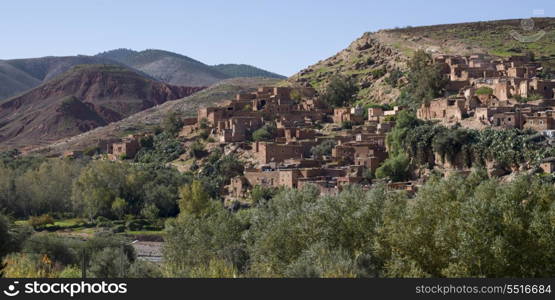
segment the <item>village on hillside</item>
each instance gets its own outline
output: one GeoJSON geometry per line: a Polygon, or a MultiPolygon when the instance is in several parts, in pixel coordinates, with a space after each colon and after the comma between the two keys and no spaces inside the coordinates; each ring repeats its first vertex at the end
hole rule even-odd
{"type": "MultiPolygon", "coordinates": [[[[235,99],[226,101],[218,106],[200,108],[195,118],[182,119],[184,125],[179,134],[183,138],[198,136],[201,131],[208,135],[217,147],[239,153],[246,163],[243,175],[234,177],[222,193],[226,203],[242,202],[255,186],[297,188],[310,184],[317,186],[322,194],[337,194],[345,185],[358,184],[366,188],[371,185],[375,171],[388,157],[386,135],[395,125],[395,116],[406,108],[394,105],[389,111],[378,106],[366,108],[360,106],[331,108],[320,100],[316,89],[305,87],[263,87],[254,92],[237,94],[235,99]]],[[[485,55],[455,56],[435,54],[432,60],[441,67],[441,73],[448,79],[447,92],[451,95],[423,103],[416,112],[418,119],[437,121],[446,125],[459,124],[464,127],[482,129],[486,127],[532,129],[549,138],[555,136],[555,80],[539,79],[540,66],[525,56],[515,56],[504,59],[493,58],[485,55]]],[[[140,135],[131,135],[118,142],[107,144],[107,157],[112,160],[133,158],[140,149],[140,135]]],[[[386,182],[390,188],[404,190],[413,193],[425,178],[418,178],[418,181],[386,182]]],[[[541,164],[542,171],[550,173],[555,170],[554,162],[550,160],[541,164]]],[[[65,156],[77,154],[72,151],[65,156]]]]}
{"type": "Polygon", "coordinates": [[[532,62],[528,56],[514,56],[504,59],[494,58],[483,55],[460,56],[436,55],[433,62],[441,65],[442,73],[450,79],[446,89],[454,95],[441,98],[423,104],[417,111],[417,116],[422,119],[429,120],[439,120],[446,124],[459,122],[464,126],[481,128],[488,126],[508,128],[531,129],[552,135],[555,128],[555,102],[554,98],[555,80],[542,79],[539,76],[542,69],[539,63],[532,62]]]}

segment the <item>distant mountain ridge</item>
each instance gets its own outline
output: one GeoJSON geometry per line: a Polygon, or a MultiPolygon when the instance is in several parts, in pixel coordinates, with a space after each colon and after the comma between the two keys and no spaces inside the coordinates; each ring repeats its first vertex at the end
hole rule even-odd
{"type": "Polygon", "coordinates": [[[227,75],[233,78],[238,77],[263,77],[270,78],[285,79],[286,77],[281,75],[258,68],[250,65],[244,64],[219,64],[212,67],[227,75]]]}
{"type": "Polygon", "coordinates": [[[150,49],[142,51],[137,51],[129,49],[116,49],[98,54],[95,56],[114,60],[146,73],[157,79],[171,84],[195,86],[198,85],[208,86],[224,79],[239,77],[259,77],[278,78],[282,79],[286,77],[248,65],[242,64],[223,64],[211,66],[186,56],[164,50],[150,49]]]}
{"type": "Polygon", "coordinates": [[[81,56],[69,56],[65,57],[48,57],[24,59],[0,60],[0,99],[4,99],[13,96],[17,95],[35,87],[65,72],[76,65],[85,64],[120,64],[118,63],[101,57],[81,56]]]}
{"type": "Polygon", "coordinates": [[[203,89],[202,87],[195,87],[175,86],[159,82],[145,76],[133,69],[121,65],[93,64],[89,65],[79,65],[23,94],[0,102],[0,147],[4,148],[40,145],[78,134],[122,119],[133,114],[168,101],[185,97],[203,89]]]}
{"type": "Polygon", "coordinates": [[[226,64],[211,66],[189,57],[168,51],[151,49],[142,51],[138,51],[127,49],[116,49],[100,53],[94,56],[87,56],[83,55],[59,57],[54,56],[35,58],[4,60],[0,60],[0,100],[15,96],[38,86],[78,65],[85,64],[110,64],[126,66],[134,69],[156,80],[174,85],[191,86],[208,86],[225,79],[240,77],[256,77],[283,78],[283,76],[248,65],[226,64]]]}

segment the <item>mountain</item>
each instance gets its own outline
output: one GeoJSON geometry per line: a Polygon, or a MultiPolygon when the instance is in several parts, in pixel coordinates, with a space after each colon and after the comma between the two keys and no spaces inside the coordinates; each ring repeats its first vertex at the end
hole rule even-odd
{"type": "Polygon", "coordinates": [[[173,99],[183,98],[202,89],[198,87],[175,86],[155,81],[131,69],[122,66],[93,64],[91,65],[79,65],[60,75],[21,95],[0,102],[0,144],[3,148],[39,145],[78,134],[122,119],[130,115],[173,99]]]}
{"type": "Polygon", "coordinates": [[[166,51],[152,49],[141,51],[136,51],[128,49],[117,49],[97,54],[98,57],[114,60],[141,71],[159,80],[170,84],[196,86],[200,85],[207,86],[215,83],[221,80],[238,77],[256,77],[283,78],[283,76],[273,73],[248,65],[226,64],[210,66],[186,56],[166,51]]]}
{"type": "Polygon", "coordinates": [[[358,97],[360,101],[380,103],[393,101],[400,95],[400,89],[396,83],[404,81],[402,77],[394,83],[388,79],[394,71],[404,72],[407,68],[407,62],[416,50],[421,49],[437,53],[466,55],[477,53],[482,53],[498,56],[525,55],[529,52],[533,53],[536,60],[540,62],[545,68],[555,69],[555,18],[533,18],[533,29],[530,28],[530,19],[521,19],[451,24],[390,29],[364,33],[361,37],[352,42],[348,47],[333,56],[318,62],[302,70],[288,79],[292,84],[310,85],[317,88],[322,88],[334,75],[341,74],[355,79],[360,87],[358,97]],[[531,42],[522,42],[515,38],[517,34],[523,36],[542,36],[531,42]]]}
{"type": "Polygon", "coordinates": [[[138,52],[126,49],[118,49],[97,54],[98,57],[114,60],[141,71],[161,81],[176,85],[199,86],[207,86],[230,77],[203,63],[185,56],[166,51],[158,50],[146,50],[138,52]]]}
{"type": "Polygon", "coordinates": [[[26,59],[0,60],[0,99],[4,99],[16,95],[33,88],[67,71],[74,66],[82,64],[99,64],[116,63],[100,57],[80,56],[69,56],[67,57],[47,57],[26,59]]]}
{"type": "Polygon", "coordinates": [[[264,70],[250,65],[242,64],[219,64],[213,66],[214,68],[230,77],[261,77],[283,79],[287,77],[281,75],[264,70]]]}
{"type": "Polygon", "coordinates": [[[69,138],[54,142],[45,146],[37,148],[33,151],[48,155],[60,154],[67,150],[82,150],[99,145],[97,141],[104,140],[108,140],[120,138],[129,133],[135,133],[152,132],[153,128],[157,126],[162,122],[163,118],[171,112],[178,112],[184,116],[195,117],[198,108],[202,106],[213,106],[224,101],[231,99],[238,93],[252,91],[258,87],[269,86],[276,86],[281,80],[270,78],[234,78],[224,80],[190,96],[175,100],[171,100],[132,115],[123,119],[69,138]]]}

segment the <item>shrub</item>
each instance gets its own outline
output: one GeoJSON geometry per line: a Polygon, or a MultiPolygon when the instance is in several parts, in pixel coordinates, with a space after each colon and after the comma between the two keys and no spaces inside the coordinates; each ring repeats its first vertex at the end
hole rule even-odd
{"type": "Polygon", "coordinates": [[[47,255],[48,258],[53,261],[64,265],[68,265],[77,263],[77,256],[75,250],[73,249],[76,245],[70,241],[63,237],[56,236],[52,236],[52,234],[35,234],[25,241],[23,249],[26,252],[34,253],[42,255],[47,255]]]}
{"type": "Polygon", "coordinates": [[[164,131],[173,136],[177,135],[177,134],[181,129],[183,126],[183,122],[180,116],[175,112],[171,112],[173,113],[169,113],[163,120],[162,123],[162,127],[164,131]]]}
{"type": "Polygon", "coordinates": [[[198,159],[203,157],[207,154],[205,150],[203,145],[198,140],[190,145],[189,151],[189,155],[190,153],[191,157],[196,158],[198,159]]]}
{"type": "Polygon", "coordinates": [[[89,268],[91,276],[98,278],[121,278],[126,277],[126,273],[128,273],[129,268],[131,264],[124,252],[121,248],[111,247],[107,247],[102,250],[95,253],[92,255],[89,268]]]}
{"type": "Polygon", "coordinates": [[[118,226],[114,226],[111,230],[112,233],[121,233],[125,231],[126,227],[123,225],[116,225],[118,226]]]}
{"type": "Polygon", "coordinates": [[[137,220],[132,220],[127,222],[126,224],[126,228],[131,231],[138,231],[143,229],[143,227],[150,224],[147,220],[141,219],[135,219],[137,220]]]}
{"type": "Polygon", "coordinates": [[[377,169],[375,174],[377,178],[388,178],[396,182],[408,180],[410,178],[409,161],[408,157],[404,154],[399,154],[399,155],[386,159],[381,166],[377,169]]]}
{"type": "Polygon", "coordinates": [[[390,72],[389,76],[385,79],[386,83],[387,83],[393,87],[397,87],[398,85],[399,79],[403,76],[403,72],[398,69],[394,69],[394,70],[390,72]]]}
{"type": "Polygon", "coordinates": [[[385,68],[374,68],[376,69],[372,69],[370,73],[375,78],[380,78],[384,76],[385,75],[387,71],[386,72],[385,68]]]}
{"type": "Polygon", "coordinates": [[[332,149],[335,147],[336,143],[333,139],[327,139],[318,145],[312,147],[311,149],[311,153],[314,157],[319,158],[323,156],[330,156],[332,153],[332,149]]]}
{"type": "Polygon", "coordinates": [[[253,132],[252,137],[253,141],[271,141],[275,136],[277,132],[277,128],[275,126],[271,125],[265,125],[261,128],[260,128],[253,132]]]}
{"type": "Polygon", "coordinates": [[[353,123],[350,121],[343,121],[341,124],[341,128],[344,129],[352,129],[353,123]]]}
{"type": "Polygon", "coordinates": [[[80,267],[73,265],[69,266],[66,266],[61,272],[58,277],[59,278],[81,278],[82,276],[82,271],[80,267]]]}
{"type": "Polygon", "coordinates": [[[475,93],[478,95],[492,95],[493,93],[493,89],[489,87],[485,86],[481,86],[483,87],[478,88],[475,93]]]}
{"type": "Polygon", "coordinates": [[[201,129],[199,132],[199,136],[204,140],[208,139],[208,138],[210,134],[209,130],[207,129],[201,129]]]}
{"type": "Polygon", "coordinates": [[[54,224],[55,221],[54,220],[50,215],[44,214],[46,215],[37,216],[33,216],[29,218],[28,223],[31,226],[36,229],[44,227],[49,224],[54,224]]]}

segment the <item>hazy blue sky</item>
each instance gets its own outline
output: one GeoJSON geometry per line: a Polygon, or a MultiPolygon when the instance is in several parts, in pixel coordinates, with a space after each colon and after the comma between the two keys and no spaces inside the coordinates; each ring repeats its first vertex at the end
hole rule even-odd
{"type": "Polygon", "coordinates": [[[490,0],[438,1],[411,1],[391,0],[369,1],[343,0],[332,1],[322,0],[226,1],[198,0],[194,1],[90,0],[57,0],[41,1],[18,0],[0,2],[0,59],[35,57],[54,55],[94,54],[116,48],[129,48],[137,50],[152,48],[168,50],[186,55],[209,64],[226,63],[247,63],[286,75],[291,75],[302,68],[334,54],[365,32],[388,28],[499,19],[526,18],[533,16],[534,10],[543,10],[545,16],[555,16],[555,0],[498,1],[490,0]]]}

